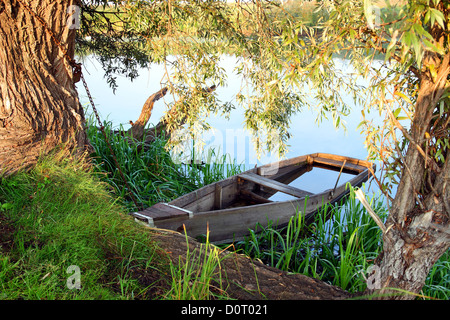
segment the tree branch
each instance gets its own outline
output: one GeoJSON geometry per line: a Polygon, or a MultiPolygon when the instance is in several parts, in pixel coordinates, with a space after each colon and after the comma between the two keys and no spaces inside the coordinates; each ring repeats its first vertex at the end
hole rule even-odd
{"type": "Polygon", "coordinates": [[[151,116],[153,107],[155,102],[164,97],[167,92],[167,87],[165,87],[160,90],[149,97],[144,104],[139,117],[136,122],[132,123],[132,127],[128,131],[128,133],[131,133],[134,139],[138,140],[142,139],[144,133],[144,129],[147,123],[151,116]]]}
{"type": "Polygon", "coordinates": [[[373,210],[370,206],[365,197],[361,189],[359,189],[355,191],[355,194],[358,199],[366,209],[371,217],[382,231],[384,235],[387,231],[387,230],[385,226],[381,220],[378,216],[373,210]]]}
{"type": "MultiPolygon", "coordinates": [[[[134,140],[141,141],[145,134],[145,143],[147,144],[153,142],[156,136],[167,130],[168,122],[164,119],[159,121],[159,123],[151,128],[145,129],[146,124],[150,118],[154,104],[157,101],[163,97],[167,92],[167,87],[164,88],[153,94],[146,100],[142,109],[140,116],[136,122],[132,122],[132,127],[126,132],[132,134],[134,140]]],[[[216,89],[215,85],[203,90],[206,93],[210,93],[216,89]]],[[[170,115],[176,115],[176,103],[168,113],[170,115]]],[[[181,122],[183,124],[186,118],[186,115],[183,115],[181,122]]]]}
{"type": "MultiPolygon", "coordinates": [[[[380,39],[379,35],[378,35],[368,28],[364,28],[360,28],[359,30],[355,30],[356,32],[356,38],[362,42],[363,43],[370,46],[371,47],[375,50],[386,55],[387,49],[383,47],[380,45],[378,46],[369,44],[366,40],[361,37],[360,32],[371,36],[377,38],[375,39],[380,39]]],[[[411,65],[408,69],[418,78],[420,78],[420,71],[415,67],[411,65]]],[[[395,60],[401,63],[402,62],[400,57],[392,53],[391,57],[395,60]]]]}

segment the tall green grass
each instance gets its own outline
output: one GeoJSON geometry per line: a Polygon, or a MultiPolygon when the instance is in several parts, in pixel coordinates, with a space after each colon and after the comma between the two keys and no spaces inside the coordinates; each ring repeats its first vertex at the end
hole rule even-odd
{"type": "MultiPolygon", "coordinates": [[[[236,250],[261,261],[266,264],[288,272],[299,273],[330,283],[352,293],[363,292],[366,288],[366,273],[382,249],[382,233],[370,216],[355,197],[354,189],[350,187],[350,193],[346,202],[336,206],[324,206],[311,224],[306,225],[301,214],[294,216],[286,227],[278,229],[275,222],[270,222],[268,227],[258,226],[243,240],[234,244],[236,250]]],[[[422,292],[423,296],[441,299],[448,299],[450,295],[449,254],[447,251],[435,265],[431,271],[422,292]]],[[[369,202],[374,211],[384,220],[388,213],[382,198],[374,195],[369,202]]]]}
{"type": "Polygon", "coordinates": [[[207,234],[205,243],[201,244],[199,249],[190,250],[188,237],[186,235],[187,252],[184,258],[180,257],[177,265],[171,264],[172,286],[165,296],[165,299],[172,300],[200,300],[223,299],[228,299],[226,292],[226,288],[223,288],[221,262],[226,256],[221,256],[221,250],[209,242],[209,237],[207,234]]]}
{"type": "Polygon", "coordinates": [[[128,183],[125,183],[120,175],[110,150],[102,134],[90,118],[88,125],[87,133],[95,151],[92,155],[98,171],[104,174],[103,180],[113,187],[115,193],[123,200],[123,204],[131,211],[137,209],[130,196],[131,191],[140,206],[148,207],[158,202],[167,202],[196,189],[240,172],[242,167],[225,155],[217,154],[212,150],[200,155],[192,155],[192,159],[200,159],[199,163],[184,164],[175,162],[169,151],[165,149],[167,139],[163,134],[155,139],[153,143],[145,145],[145,135],[140,143],[132,140],[121,125],[119,129],[123,134],[114,134],[111,122],[105,121],[104,128],[120,167],[128,183]]]}
{"type": "MultiPolygon", "coordinates": [[[[174,299],[186,297],[203,298],[218,297],[221,293],[220,288],[210,291],[219,261],[216,249],[209,244],[203,252],[188,252],[188,261],[180,266],[171,264],[165,252],[152,242],[150,233],[126,214],[135,209],[117,169],[102,135],[93,126],[88,128],[95,154],[90,159],[70,157],[57,154],[42,158],[34,169],[1,179],[0,188],[0,299],[96,299],[174,299]],[[68,271],[69,266],[78,266],[80,271],[81,289],[69,288],[67,281],[71,275],[68,271]],[[189,285],[189,278],[199,285],[187,293],[176,292],[180,284],[189,285]],[[202,265],[200,275],[194,269],[202,265]],[[207,260],[199,261],[200,256],[207,260]],[[180,275],[180,270],[187,271],[180,275]]],[[[217,161],[213,152],[208,155],[210,162],[201,166],[186,166],[174,164],[164,148],[164,139],[157,139],[146,151],[129,142],[125,137],[109,133],[109,137],[118,160],[136,197],[148,205],[158,201],[167,201],[238,170],[238,166],[229,166],[217,161]]]]}
{"type": "Polygon", "coordinates": [[[86,160],[57,156],[43,159],[29,172],[22,172],[10,177],[1,179],[0,188],[0,262],[0,287],[1,299],[54,299],[58,300],[71,299],[141,299],[157,297],[155,288],[167,286],[161,276],[169,271],[166,255],[153,242],[148,232],[132,220],[109,192],[106,184],[99,179],[86,160]],[[70,266],[77,266],[80,271],[81,289],[73,288],[66,284],[72,274],[67,272],[70,266]]]}

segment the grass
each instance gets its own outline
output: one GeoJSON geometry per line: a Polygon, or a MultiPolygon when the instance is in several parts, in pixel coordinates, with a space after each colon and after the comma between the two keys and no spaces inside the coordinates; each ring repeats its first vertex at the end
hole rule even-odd
{"type": "MultiPolygon", "coordinates": [[[[131,143],[126,134],[124,136],[112,133],[113,128],[111,123],[105,121],[104,127],[117,159],[127,181],[126,185],[117,169],[111,153],[101,133],[94,125],[91,118],[88,128],[88,136],[94,147],[95,151],[93,158],[99,172],[103,173],[103,180],[113,187],[115,194],[123,200],[123,204],[131,211],[137,209],[130,196],[130,190],[141,207],[148,207],[158,202],[167,202],[181,195],[197,189],[203,186],[238,173],[242,170],[242,166],[232,161],[225,155],[216,154],[213,150],[197,155],[192,154],[193,159],[202,160],[199,164],[193,163],[188,165],[175,163],[169,152],[165,150],[166,139],[163,135],[155,139],[153,143],[144,148],[143,143],[131,143]]],[[[144,136],[142,141],[146,141],[144,136]]]]}
{"type": "MultiPolygon", "coordinates": [[[[363,292],[366,288],[366,273],[373,264],[374,259],[379,255],[382,247],[382,236],[381,231],[364,208],[355,197],[354,191],[351,187],[349,199],[341,205],[332,207],[324,206],[311,225],[305,224],[301,214],[292,218],[286,227],[280,230],[276,228],[276,224],[272,221],[267,228],[259,226],[247,237],[233,246],[239,252],[260,260],[266,264],[288,272],[299,273],[324,281],[353,293],[363,292]]],[[[448,299],[450,295],[449,251],[440,258],[431,270],[421,294],[419,298],[448,299]]],[[[378,215],[384,218],[388,215],[382,198],[373,196],[369,203],[378,215]]]]}
{"type": "Polygon", "coordinates": [[[157,287],[165,285],[161,275],[169,272],[167,259],[163,252],[152,242],[148,232],[143,232],[142,228],[126,215],[123,208],[110,195],[107,187],[84,161],[71,158],[44,159],[31,171],[2,179],[0,186],[0,201],[2,205],[0,216],[1,235],[0,240],[0,291],[3,299],[137,299],[155,298],[159,295],[157,287]],[[80,269],[81,290],[68,288],[67,281],[71,275],[69,266],[76,266],[80,269]]]}
{"type": "MultiPolygon", "coordinates": [[[[85,159],[77,159],[56,154],[42,159],[34,169],[1,179],[0,188],[0,299],[53,299],[57,300],[92,299],[98,300],[135,299],[228,299],[226,288],[221,287],[221,250],[207,242],[198,250],[186,252],[187,259],[172,263],[164,251],[153,242],[151,236],[127,215],[135,206],[127,196],[128,191],[118,175],[99,133],[91,127],[89,133],[96,152],[90,163],[85,159]],[[70,289],[67,281],[76,274],[69,272],[72,265],[80,269],[81,289],[70,289]]],[[[381,232],[351,191],[348,201],[336,207],[326,207],[308,227],[300,215],[293,217],[287,227],[279,231],[274,224],[266,228],[258,227],[244,240],[233,245],[238,251],[284,271],[299,273],[322,280],[354,293],[363,291],[366,287],[365,274],[381,250],[381,232]],[[325,219],[325,211],[333,218],[325,219]]],[[[158,201],[165,201],[240,170],[238,166],[212,159],[226,160],[211,153],[202,156],[211,158],[202,166],[186,166],[174,164],[169,154],[163,150],[164,141],[157,139],[147,152],[131,145],[122,137],[111,137],[117,156],[134,193],[148,206],[158,201]]],[[[419,298],[450,299],[449,255],[448,251],[432,268],[419,298]]],[[[369,203],[380,216],[385,217],[387,213],[382,200],[374,197],[369,203]]]]}
{"type": "MultiPolygon", "coordinates": [[[[129,190],[120,177],[101,134],[92,126],[87,130],[96,153],[89,159],[77,159],[57,154],[42,159],[34,169],[1,180],[0,187],[0,299],[49,299],[54,300],[93,299],[97,300],[132,299],[173,299],[180,297],[176,291],[176,285],[181,283],[178,266],[172,264],[165,253],[152,240],[148,232],[130,218],[126,213],[136,209],[128,194],[129,190]],[[82,290],[70,289],[66,282],[74,275],[70,270],[72,266],[79,267],[82,290]]],[[[156,139],[147,152],[122,137],[110,134],[110,139],[121,167],[135,196],[145,205],[151,205],[159,201],[168,201],[211,181],[232,173],[239,167],[218,162],[212,152],[208,154],[210,162],[202,166],[186,166],[174,164],[168,152],[164,151],[164,139],[156,139]]],[[[208,260],[199,265],[211,267],[207,273],[202,266],[203,279],[211,278],[217,263],[213,259],[218,255],[208,255],[208,260]]],[[[194,272],[195,260],[188,259],[188,270],[194,272]]],[[[211,244],[204,249],[209,253],[215,253],[211,244]]],[[[190,259],[198,253],[188,253],[190,259]]],[[[181,274],[186,278],[190,274],[181,274]]],[[[195,289],[190,295],[195,296],[195,289]]],[[[203,291],[198,296],[203,297],[203,291]]]]}
{"type": "MultiPolygon", "coordinates": [[[[221,261],[225,258],[220,256],[221,251],[209,242],[209,237],[207,234],[205,243],[201,245],[200,249],[195,249],[191,252],[188,245],[185,259],[179,258],[179,262],[177,266],[171,264],[172,285],[165,298],[169,300],[201,300],[224,299],[228,299],[226,291],[222,286],[222,282],[221,261]]],[[[186,244],[190,242],[186,235],[186,244]]]]}

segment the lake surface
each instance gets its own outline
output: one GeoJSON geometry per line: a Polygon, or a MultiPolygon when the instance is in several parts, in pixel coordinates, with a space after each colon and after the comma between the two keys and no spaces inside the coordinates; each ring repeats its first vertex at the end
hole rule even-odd
{"type": "MultiPolygon", "coordinates": [[[[159,65],[153,65],[148,69],[141,69],[139,77],[132,82],[126,78],[117,77],[118,88],[115,94],[106,82],[100,65],[93,59],[87,58],[84,62],[84,75],[101,117],[110,121],[116,126],[123,124],[124,128],[129,128],[129,120],[135,121],[139,116],[142,107],[148,97],[161,89],[160,81],[164,73],[164,67],[159,65]]],[[[319,152],[349,156],[365,160],[369,154],[364,146],[364,138],[356,128],[361,121],[361,116],[358,106],[353,106],[351,114],[345,118],[347,131],[335,129],[331,120],[325,120],[318,125],[315,120],[317,116],[314,111],[306,110],[295,115],[291,120],[291,137],[288,142],[289,148],[286,158],[319,152]]],[[[254,150],[249,133],[244,129],[244,121],[243,110],[236,109],[232,113],[229,120],[219,116],[208,118],[210,124],[216,131],[206,133],[203,138],[207,145],[218,149],[224,154],[228,154],[239,163],[244,163],[247,168],[279,160],[274,156],[267,155],[258,159],[254,150]]],[[[334,187],[338,174],[324,170],[316,169],[302,176],[302,180],[293,185],[311,192],[317,192],[334,187]]],[[[219,98],[222,102],[233,101],[235,94],[239,92],[241,85],[241,79],[233,72],[235,57],[223,57],[223,64],[228,76],[228,86],[216,88],[219,98]]],[[[165,104],[171,102],[171,96],[167,96],[156,102],[149,122],[156,124],[167,109],[165,104]]],[[[87,105],[88,100],[81,82],[77,84],[82,105],[87,105]]],[[[342,175],[339,182],[350,179],[351,175],[342,175]]],[[[371,191],[378,190],[373,181],[371,191]]],[[[345,60],[341,67],[345,69],[345,60]]]]}

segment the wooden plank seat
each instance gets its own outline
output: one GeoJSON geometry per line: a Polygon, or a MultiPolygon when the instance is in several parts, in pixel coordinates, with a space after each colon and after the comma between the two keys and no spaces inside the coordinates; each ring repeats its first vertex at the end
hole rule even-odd
{"type": "Polygon", "coordinates": [[[146,209],[142,211],[136,212],[131,213],[131,215],[140,220],[146,220],[149,225],[153,225],[153,221],[158,221],[166,219],[170,219],[180,217],[192,217],[192,212],[188,210],[184,209],[165,203],[157,203],[151,207],[146,209]]]}
{"type": "Polygon", "coordinates": [[[256,174],[251,172],[249,173],[239,174],[238,177],[245,180],[258,184],[271,189],[291,195],[300,198],[313,195],[313,193],[288,185],[279,182],[275,180],[269,179],[256,174]]]}
{"type": "Polygon", "coordinates": [[[318,156],[314,158],[314,165],[315,167],[327,169],[337,171],[341,171],[345,173],[352,174],[358,174],[365,170],[368,167],[357,163],[352,163],[350,160],[343,162],[338,159],[323,158],[318,156]]]}

